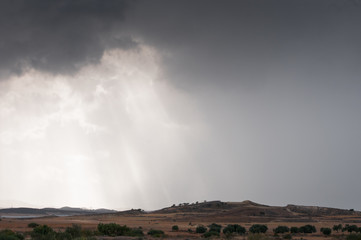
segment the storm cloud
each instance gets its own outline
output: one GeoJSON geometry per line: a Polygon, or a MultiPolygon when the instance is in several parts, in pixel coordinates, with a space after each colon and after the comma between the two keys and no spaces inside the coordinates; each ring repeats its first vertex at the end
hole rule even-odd
{"type": "Polygon", "coordinates": [[[359,65],[361,61],[361,1],[263,1],[165,1],[2,1],[0,8],[0,75],[4,81],[0,81],[0,192],[13,199],[40,205],[76,205],[120,208],[142,207],[152,209],[175,203],[217,199],[228,201],[250,200],[267,204],[281,205],[290,203],[360,209],[358,188],[360,163],[361,123],[361,69],[359,65]],[[56,196],[39,199],[31,193],[40,180],[42,189],[59,189],[56,196]],[[14,193],[7,185],[19,188],[26,184],[26,193],[14,193]],[[16,170],[22,173],[18,180],[13,177],[16,170]],[[39,177],[35,178],[27,169],[32,169],[39,177]],[[67,179],[67,183],[62,187],[61,179],[67,179]]]}
{"type": "Polygon", "coordinates": [[[33,68],[52,73],[70,74],[87,64],[99,62],[104,50],[114,48],[133,48],[136,44],[130,36],[123,36],[121,30],[125,11],[129,7],[129,3],[125,1],[107,1],[106,3],[99,1],[49,1],[39,0],[31,1],[1,1],[0,6],[0,33],[1,37],[0,44],[0,67],[2,76],[8,76],[14,73],[21,74],[25,68],[33,68]]]}

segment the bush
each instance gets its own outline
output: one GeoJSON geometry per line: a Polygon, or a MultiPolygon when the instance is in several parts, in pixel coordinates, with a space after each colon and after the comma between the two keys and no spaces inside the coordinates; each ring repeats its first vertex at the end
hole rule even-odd
{"type": "Polygon", "coordinates": [[[38,226],[39,226],[39,224],[32,222],[33,223],[29,223],[28,226],[30,228],[34,228],[38,226]]]}
{"type": "Polygon", "coordinates": [[[215,232],[220,233],[221,231],[222,226],[218,224],[214,223],[213,223],[207,227],[209,227],[209,232],[215,232]]]}
{"type": "Polygon", "coordinates": [[[343,227],[342,232],[347,231],[351,233],[352,232],[358,232],[359,230],[359,229],[356,225],[352,225],[346,224],[344,228],[343,227]]]}
{"type": "Polygon", "coordinates": [[[121,226],[118,224],[114,223],[104,224],[100,223],[99,225],[98,223],[98,230],[100,234],[108,236],[124,236],[132,230],[126,226],[127,225],[121,226]]]}
{"type": "Polygon", "coordinates": [[[147,234],[154,237],[164,237],[164,232],[161,230],[159,230],[151,229],[147,234]]]}
{"type": "Polygon", "coordinates": [[[266,225],[259,224],[255,224],[251,226],[249,230],[249,232],[254,233],[263,233],[267,232],[268,228],[266,225]]]}
{"type": "Polygon", "coordinates": [[[316,232],[316,230],[315,226],[311,225],[306,225],[302,226],[299,228],[299,232],[302,233],[312,233],[316,232]]]}
{"type": "Polygon", "coordinates": [[[196,229],[196,233],[205,233],[207,230],[207,228],[201,225],[202,226],[198,226],[196,229]]]}
{"type": "Polygon", "coordinates": [[[6,229],[1,231],[0,232],[0,240],[23,240],[24,238],[24,236],[22,234],[13,232],[13,231],[6,229]]]}
{"type": "Polygon", "coordinates": [[[77,224],[73,224],[72,227],[67,227],[65,231],[65,233],[69,234],[72,238],[77,238],[82,236],[82,231],[81,226],[77,224]]]}
{"type": "Polygon", "coordinates": [[[323,234],[327,236],[330,235],[332,231],[331,228],[321,228],[320,230],[323,234]]]}
{"type": "Polygon", "coordinates": [[[223,229],[223,233],[225,234],[229,234],[236,233],[241,235],[246,233],[246,229],[243,227],[237,224],[233,224],[235,225],[229,225],[223,229]]]}
{"type": "Polygon", "coordinates": [[[208,231],[210,232],[207,232],[202,235],[204,238],[208,238],[214,236],[219,237],[220,236],[220,232],[212,231],[208,231]]]}
{"type": "Polygon", "coordinates": [[[40,225],[36,227],[35,227],[31,233],[31,235],[32,239],[37,240],[55,240],[56,238],[56,232],[50,227],[46,225],[40,225]]]}
{"type": "Polygon", "coordinates": [[[297,227],[291,227],[290,230],[291,233],[299,233],[299,228],[297,227]]]}
{"type": "Polygon", "coordinates": [[[172,231],[179,231],[179,227],[177,225],[173,225],[175,226],[172,226],[172,231]]]}
{"type": "Polygon", "coordinates": [[[290,231],[289,227],[285,226],[278,226],[277,228],[273,229],[273,231],[275,234],[279,234],[280,232],[280,234],[287,233],[290,231]]]}

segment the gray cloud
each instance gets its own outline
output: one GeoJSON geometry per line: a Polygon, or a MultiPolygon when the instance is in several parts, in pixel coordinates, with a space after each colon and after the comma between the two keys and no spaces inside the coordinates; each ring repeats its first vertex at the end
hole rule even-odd
{"type": "Polygon", "coordinates": [[[119,30],[124,20],[124,12],[129,6],[128,1],[84,1],[80,0],[74,1],[49,1],[41,0],[29,1],[17,0],[15,1],[1,1],[0,6],[0,67],[1,75],[4,77],[14,73],[20,73],[27,67],[38,69],[49,72],[67,74],[72,73],[85,64],[98,62],[105,49],[120,47],[121,48],[132,48],[137,44],[128,36],[123,36],[119,30]]]}
{"type": "Polygon", "coordinates": [[[361,33],[357,30],[361,19],[361,7],[359,1],[228,1],[155,1],[143,1],[130,19],[131,29],[144,38],[147,43],[151,43],[165,51],[169,51],[174,54],[165,63],[175,83],[189,90],[199,84],[220,82],[224,85],[235,83],[240,83],[253,85],[265,81],[276,72],[298,75],[300,71],[314,73],[327,71],[337,73],[346,68],[356,79],[359,72],[357,62],[360,62],[361,48],[359,43],[361,39],[361,33]]]}

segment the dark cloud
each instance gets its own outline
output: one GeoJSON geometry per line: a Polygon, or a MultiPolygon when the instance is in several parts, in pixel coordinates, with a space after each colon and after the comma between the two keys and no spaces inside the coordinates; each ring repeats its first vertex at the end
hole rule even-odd
{"type": "Polygon", "coordinates": [[[189,90],[200,84],[204,88],[204,83],[211,84],[215,82],[220,82],[224,85],[241,82],[247,85],[254,85],[267,80],[270,75],[282,72],[289,75],[299,75],[301,71],[315,74],[326,71],[339,74],[340,70],[348,70],[357,78],[360,72],[357,64],[360,60],[361,53],[359,23],[361,19],[361,6],[359,1],[267,1],[144,1],[139,4],[137,10],[130,19],[131,29],[144,38],[145,42],[153,44],[159,49],[172,53],[165,63],[173,81],[178,85],[189,90]]]}
{"type": "Polygon", "coordinates": [[[98,61],[106,49],[118,47],[123,48],[132,48],[136,43],[128,36],[122,35],[120,30],[124,19],[124,14],[129,5],[127,1],[117,1],[113,0],[107,1],[92,0],[88,1],[82,0],[51,1],[43,0],[28,1],[22,0],[8,1],[0,1],[0,69],[2,77],[14,73],[21,73],[26,66],[54,73],[72,73],[85,64],[98,61]]]}

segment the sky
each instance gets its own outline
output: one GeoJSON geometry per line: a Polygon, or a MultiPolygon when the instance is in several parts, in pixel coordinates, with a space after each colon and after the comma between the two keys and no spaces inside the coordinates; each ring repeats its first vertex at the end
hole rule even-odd
{"type": "Polygon", "coordinates": [[[49,1],[3,0],[0,6],[0,207],[24,206],[39,207],[73,207],[122,209],[139,208],[149,210],[162,208],[174,204],[208,200],[237,201],[250,200],[269,205],[283,206],[289,204],[324,206],[360,210],[361,154],[361,1],[307,0],[245,0],[123,1],[79,0],[49,1]]]}

